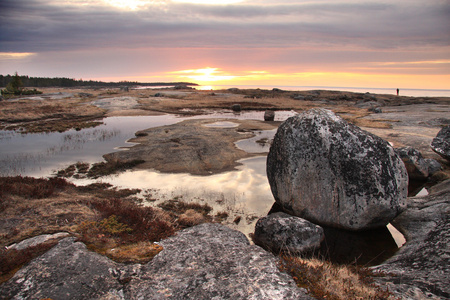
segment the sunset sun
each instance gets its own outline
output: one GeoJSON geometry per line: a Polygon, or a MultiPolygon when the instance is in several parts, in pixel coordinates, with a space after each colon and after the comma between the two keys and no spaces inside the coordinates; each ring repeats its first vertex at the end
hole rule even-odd
{"type": "Polygon", "coordinates": [[[216,4],[220,5],[233,4],[238,3],[243,1],[241,0],[173,0],[173,2],[182,3],[202,4],[208,4],[212,5],[216,4]]]}
{"type": "Polygon", "coordinates": [[[217,68],[213,68],[207,67],[208,68],[186,70],[171,72],[173,74],[178,74],[179,77],[186,78],[197,81],[204,82],[213,82],[226,80],[230,80],[236,78],[236,76],[230,75],[225,73],[217,68]]]}

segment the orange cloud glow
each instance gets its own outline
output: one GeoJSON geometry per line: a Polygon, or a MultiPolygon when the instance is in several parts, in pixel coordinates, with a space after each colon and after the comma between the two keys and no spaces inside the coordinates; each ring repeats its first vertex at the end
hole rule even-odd
{"type": "Polygon", "coordinates": [[[176,77],[172,80],[193,81],[201,85],[224,85],[229,86],[236,85],[266,85],[275,87],[278,86],[319,86],[342,87],[364,87],[383,86],[387,88],[397,88],[397,87],[425,89],[438,89],[447,86],[450,81],[450,75],[436,75],[404,74],[386,74],[380,73],[374,74],[354,72],[334,72],[330,71],[316,72],[280,73],[265,71],[243,71],[229,72],[216,68],[208,68],[179,71],[167,73],[176,77]]]}

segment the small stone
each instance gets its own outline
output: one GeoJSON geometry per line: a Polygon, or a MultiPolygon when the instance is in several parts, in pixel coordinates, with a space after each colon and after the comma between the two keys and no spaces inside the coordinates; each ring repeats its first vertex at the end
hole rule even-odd
{"type": "Polygon", "coordinates": [[[274,121],[275,117],[275,111],[271,110],[266,110],[264,114],[264,121],[274,121]]]}
{"type": "Polygon", "coordinates": [[[236,112],[240,112],[241,110],[241,105],[239,104],[233,104],[231,107],[232,110],[236,112]]]}
{"type": "Polygon", "coordinates": [[[258,220],[255,227],[254,240],[255,244],[277,253],[281,251],[297,255],[303,253],[319,248],[324,238],[324,232],[322,228],[304,219],[286,214],[282,212],[271,214],[258,220]]]}

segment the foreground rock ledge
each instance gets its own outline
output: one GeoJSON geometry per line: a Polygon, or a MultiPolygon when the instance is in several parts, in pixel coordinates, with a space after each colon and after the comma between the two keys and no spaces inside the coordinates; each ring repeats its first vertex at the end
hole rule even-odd
{"type": "Polygon", "coordinates": [[[311,299],[303,290],[298,288],[290,276],[279,271],[277,265],[278,261],[273,255],[254,245],[250,245],[244,234],[218,224],[204,224],[181,231],[175,236],[161,242],[164,249],[152,261],[145,265],[125,265],[116,263],[98,254],[88,251],[85,245],[70,238],[63,239],[58,245],[23,268],[10,280],[0,287],[2,297],[16,299],[41,299],[45,298],[58,299],[311,299]]]}
{"type": "Polygon", "coordinates": [[[405,235],[407,242],[396,255],[383,264],[373,268],[383,275],[376,280],[382,287],[387,287],[401,299],[450,299],[450,179],[440,185],[440,189],[434,193],[424,197],[408,198],[408,209],[393,220],[393,224],[405,235]]]}
{"type": "Polygon", "coordinates": [[[387,142],[371,133],[367,132],[335,115],[332,111],[324,109],[313,109],[288,119],[279,127],[267,158],[267,176],[275,199],[287,213],[309,220],[316,224],[350,230],[362,230],[376,228],[385,226],[404,209],[407,194],[408,176],[403,162],[387,142]]]}

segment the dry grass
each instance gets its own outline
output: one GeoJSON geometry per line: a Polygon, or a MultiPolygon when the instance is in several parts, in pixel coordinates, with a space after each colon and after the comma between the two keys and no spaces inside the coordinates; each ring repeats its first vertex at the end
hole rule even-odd
{"type": "Polygon", "coordinates": [[[328,262],[316,259],[305,259],[297,257],[287,256],[281,258],[281,269],[292,275],[298,286],[308,289],[312,296],[318,299],[331,299],[335,300],[358,299],[395,299],[390,292],[381,288],[373,283],[373,277],[377,275],[368,269],[350,266],[342,266],[334,265],[328,262]]]}
{"type": "Polygon", "coordinates": [[[125,263],[146,263],[153,259],[153,257],[163,250],[163,247],[155,243],[146,241],[133,244],[126,245],[122,245],[115,248],[109,249],[105,252],[105,255],[114,260],[118,262],[125,263]]]}
{"type": "Polygon", "coordinates": [[[62,132],[74,128],[78,130],[83,128],[94,127],[103,123],[95,120],[100,119],[105,115],[104,111],[94,106],[80,103],[80,100],[68,99],[63,100],[34,100],[4,101],[0,102],[0,129],[17,130],[28,133],[58,131],[62,132]]]}

